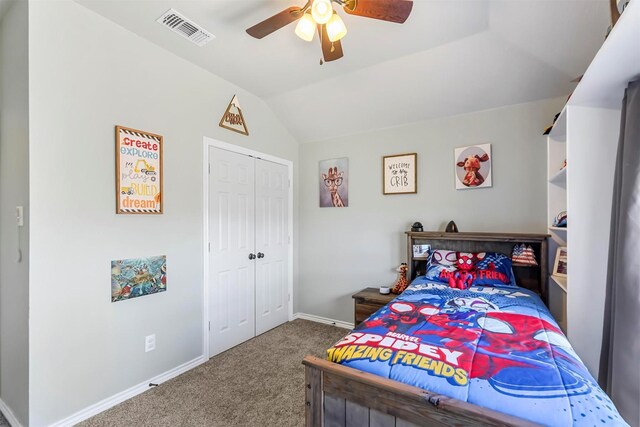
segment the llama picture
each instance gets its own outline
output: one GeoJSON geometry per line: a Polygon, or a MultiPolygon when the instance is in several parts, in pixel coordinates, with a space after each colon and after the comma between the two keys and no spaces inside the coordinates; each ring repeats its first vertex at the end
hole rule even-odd
{"type": "Polygon", "coordinates": [[[461,189],[484,188],[492,186],[492,167],[491,144],[478,145],[456,148],[454,154],[455,163],[456,189],[461,189]]]}
{"type": "Polygon", "coordinates": [[[319,162],[319,199],[320,207],[348,207],[348,158],[333,159],[325,160],[319,162]]]}

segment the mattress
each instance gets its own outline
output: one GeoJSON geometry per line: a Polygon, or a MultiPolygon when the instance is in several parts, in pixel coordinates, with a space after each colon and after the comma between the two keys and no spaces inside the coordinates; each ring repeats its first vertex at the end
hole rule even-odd
{"type": "Polygon", "coordinates": [[[328,360],[437,393],[545,425],[556,426],[581,425],[626,425],[609,398],[599,387],[569,343],[544,304],[533,291],[513,286],[474,286],[466,290],[451,289],[446,284],[431,282],[422,277],[416,279],[402,294],[375,313],[327,351],[328,360]]]}

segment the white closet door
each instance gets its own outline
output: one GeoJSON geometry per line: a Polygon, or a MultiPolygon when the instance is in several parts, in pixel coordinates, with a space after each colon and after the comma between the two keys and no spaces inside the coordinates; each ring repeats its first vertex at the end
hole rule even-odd
{"type": "Polygon", "coordinates": [[[286,166],[262,160],[256,158],[256,250],[257,254],[256,265],[256,334],[260,334],[288,321],[288,193],[288,170],[286,166]]]}
{"type": "Polygon", "coordinates": [[[210,148],[209,201],[209,241],[211,246],[209,256],[209,277],[210,357],[218,354],[255,336],[255,271],[256,261],[248,258],[250,254],[255,254],[254,185],[254,158],[215,148],[210,148]]]}

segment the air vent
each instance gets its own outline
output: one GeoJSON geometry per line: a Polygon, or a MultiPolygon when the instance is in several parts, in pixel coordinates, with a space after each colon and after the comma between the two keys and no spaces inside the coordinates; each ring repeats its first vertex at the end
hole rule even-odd
{"type": "Polygon", "coordinates": [[[189,40],[200,47],[204,45],[215,38],[215,36],[190,20],[189,20],[173,9],[170,9],[157,19],[157,22],[165,26],[189,40]]]}

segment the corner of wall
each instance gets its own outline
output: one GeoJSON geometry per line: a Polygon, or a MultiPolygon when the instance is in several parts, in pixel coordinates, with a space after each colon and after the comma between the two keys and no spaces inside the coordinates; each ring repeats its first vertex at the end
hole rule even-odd
{"type": "Polygon", "coordinates": [[[13,1],[4,5],[4,15],[0,23],[0,408],[12,426],[29,425],[29,333],[28,329],[29,315],[29,260],[30,256],[29,237],[29,214],[30,210],[29,189],[29,112],[28,23],[29,1],[13,1]],[[19,205],[23,208],[23,226],[18,226],[16,219],[16,209],[19,205]]]}

